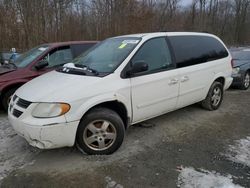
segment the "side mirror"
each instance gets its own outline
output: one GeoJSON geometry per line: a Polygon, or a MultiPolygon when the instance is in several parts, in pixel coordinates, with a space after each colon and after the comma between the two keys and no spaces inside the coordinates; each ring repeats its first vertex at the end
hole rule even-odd
{"type": "Polygon", "coordinates": [[[148,70],[148,64],[143,61],[135,61],[137,62],[133,62],[133,66],[131,68],[127,73],[128,76],[135,75],[133,74],[144,72],[148,70]]]}
{"type": "Polygon", "coordinates": [[[48,61],[46,60],[42,60],[38,62],[35,66],[36,69],[39,70],[44,68],[49,65],[48,61]]]}

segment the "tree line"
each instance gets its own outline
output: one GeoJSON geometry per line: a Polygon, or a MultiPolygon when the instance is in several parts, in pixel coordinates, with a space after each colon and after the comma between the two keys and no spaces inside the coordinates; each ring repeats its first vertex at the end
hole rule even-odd
{"type": "Polygon", "coordinates": [[[212,33],[217,35],[223,39],[228,45],[246,45],[250,43],[250,0],[193,0],[189,6],[183,6],[184,0],[0,0],[0,49],[9,49],[12,47],[25,50],[42,43],[59,41],[80,40],[101,40],[113,36],[134,33],[164,31],[199,31],[212,33]]]}

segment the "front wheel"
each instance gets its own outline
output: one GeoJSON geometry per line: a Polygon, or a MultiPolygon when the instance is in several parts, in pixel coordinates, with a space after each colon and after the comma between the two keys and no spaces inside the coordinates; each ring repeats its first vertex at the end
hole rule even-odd
{"type": "Polygon", "coordinates": [[[76,144],[79,150],[88,154],[95,155],[106,155],[111,154],[117,150],[121,145],[123,141],[125,133],[124,123],[120,117],[117,113],[109,109],[105,108],[96,108],[87,113],[80,123],[77,131],[76,144]]]}
{"type": "Polygon", "coordinates": [[[12,95],[15,93],[16,89],[17,88],[12,88],[14,89],[11,89],[4,93],[2,99],[2,105],[5,112],[9,111],[8,110],[8,108],[12,95]]]}
{"type": "Polygon", "coordinates": [[[223,87],[222,83],[215,81],[210,88],[208,93],[206,99],[202,101],[202,104],[203,108],[204,108],[211,111],[216,110],[219,108],[222,102],[223,98],[223,87]]]}

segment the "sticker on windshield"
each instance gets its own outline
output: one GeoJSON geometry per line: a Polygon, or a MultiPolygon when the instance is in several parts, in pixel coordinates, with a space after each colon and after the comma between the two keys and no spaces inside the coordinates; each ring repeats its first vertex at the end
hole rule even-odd
{"type": "Polygon", "coordinates": [[[124,43],[120,45],[119,48],[120,49],[121,49],[125,48],[127,44],[125,43],[124,43]]]}
{"type": "Polygon", "coordinates": [[[40,46],[39,51],[44,51],[48,48],[42,47],[41,47],[40,46]]]}
{"type": "Polygon", "coordinates": [[[138,40],[125,40],[121,43],[126,44],[136,44],[140,41],[138,40]]]}

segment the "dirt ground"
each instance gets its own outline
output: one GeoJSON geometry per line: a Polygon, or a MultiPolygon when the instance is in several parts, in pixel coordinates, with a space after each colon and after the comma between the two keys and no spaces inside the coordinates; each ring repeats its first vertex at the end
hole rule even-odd
{"type": "MultiPolygon", "coordinates": [[[[249,138],[250,134],[250,91],[230,90],[225,93],[224,102],[219,110],[211,112],[203,109],[198,105],[193,105],[151,120],[146,123],[152,126],[139,125],[133,126],[128,129],[124,143],[120,149],[112,155],[106,156],[93,156],[83,155],[74,148],[66,148],[51,150],[39,150],[28,145],[24,139],[15,134],[13,130],[9,125],[5,114],[0,112],[0,187],[89,187],[93,188],[112,187],[141,187],[145,188],[150,187],[184,187],[209,187],[208,183],[202,180],[201,183],[197,184],[198,180],[189,170],[188,177],[193,177],[192,181],[182,174],[183,169],[189,168],[194,169],[200,173],[204,173],[206,177],[211,174],[225,178],[236,187],[250,187],[250,153],[250,144],[245,140],[238,142],[239,140],[249,138]],[[236,161],[237,153],[237,147],[243,147],[243,150],[239,150],[240,157],[236,161]],[[241,143],[234,147],[230,150],[235,143],[241,143]]],[[[218,182],[214,187],[223,187],[218,182]]],[[[212,182],[207,177],[208,182],[212,182]]],[[[202,177],[198,174],[198,178],[202,177]]]]}

